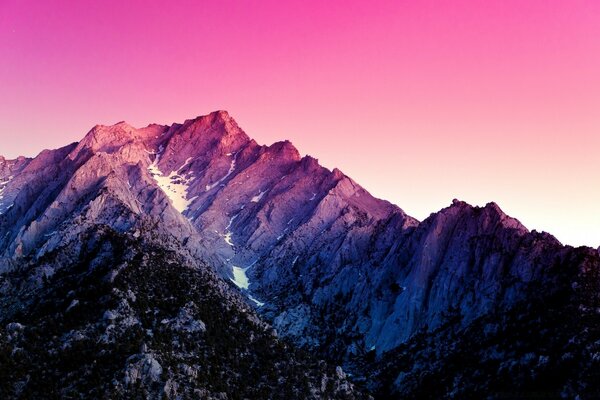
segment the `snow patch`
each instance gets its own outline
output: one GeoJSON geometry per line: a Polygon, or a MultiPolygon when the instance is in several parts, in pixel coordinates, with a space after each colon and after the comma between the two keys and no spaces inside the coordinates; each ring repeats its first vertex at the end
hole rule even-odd
{"type": "Polygon", "coordinates": [[[252,296],[250,295],[248,295],[248,298],[252,301],[259,307],[261,307],[265,305],[265,303],[263,302],[261,302],[252,296]]]}
{"type": "Polygon", "coordinates": [[[261,190],[257,196],[252,197],[251,202],[256,203],[258,203],[262,198],[266,192],[261,190]]]}
{"type": "Polygon", "coordinates": [[[248,289],[249,285],[249,280],[247,275],[246,272],[249,267],[247,268],[242,268],[235,266],[232,267],[233,273],[233,279],[231,279],[233,283],[241,289],[248,289]]]}
{"type": "Polygon", "coordinates": [[[234,244],[232,240],[232,233],[230,229],[234,220],[238,217],[238,213],[230,218],[228,224],[225,228],[225,231],[223,236],[226,243],[231,246],[232,246],[233,248],[234,244]]]}
{"type": "Polygon", "coordinates": [[[238,214],[237,214],[233,216],[232,216],[229,221],[228,224],[225,229],[226,231],[230,229],[234,220],[238,217],[238,214]]]}
{"type": "MultiPolygon", "coordinates": [[[[151,175],[161,189],[171,201],[173,207],[182,213],[187,210],[196,197],[192,198],[188,198],[189,186],[194,174],[191,172],[184,177],[179,174],[180,171],[189,164],[193,157],[188,158],[181,167],[166,176],[162,173],[158,167],[159,156],[157,156],[152,164],[148,168],[151,175]]],[[[158,155],[163,150],[161,145],[158,155]]]]}
{"type": "Polygon", "coordinates": [[[226,232],[224,236],[224,239],[227,244],[233,247],[234,245],[234,244],[231,239],[232,237],[232,233],[230,232],[226,232]]]}
{"type": "Polygon", "coordinates": [[[14,177],[11,175],[5,180],[1,182],[0,183],[0,215],[1,215],[5,212],[12,207],[13,204],[11,204],[5,208],[4,203],[1,201],[5,198],[3,193],[6,188],[8,184],[14,177]]]}
{"type": "Polygon", "coordinates": [[[277,235],[276,241],[280,241],[287,233],[289,229],[289,227],[288,227],[284,229],[282,233],[278,236],[277,235]]]}
{"type": "Polygon", "coordinates": [[[243,290],[247,297],[260,308],[266,304],[260,301],[247,292],[250,282],[246,272],[255,265],[256,261],[252,263],[252,264],[245,268],[240,267],[236,266],[232,266],[233,278],[229,278],[239,289],[243,290]]]}
{"type": "Polygon", "coordinates": [[[236,152],[230,164],[230,167],[226,175],[221,178],[212,184],[208,185],[206,185],[206,191],[209,191],[215,187],[219,185],[232,174],[236,166],[237,154],[236,152]]]}

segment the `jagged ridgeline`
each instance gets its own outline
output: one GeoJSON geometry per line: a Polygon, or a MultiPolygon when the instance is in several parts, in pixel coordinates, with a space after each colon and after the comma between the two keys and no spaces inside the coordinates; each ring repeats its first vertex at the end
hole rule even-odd
{"type": "Polygon", "coordinates": [[[329,171],[310,156],[302,157],[289,141],[262,147],[246,135],[226,112],[220,111],[179,124],[136,129],[124,123],[94,127],[81,142],[40,154],[35,159],[0,160],[0,396],[8,398],[46,397],[285,398],[358,398],[371,394],[380,398],[505,398],[535,393],[550,397],[594,396],[600,381],[600,257],[595,249],[565,247],[548,233],[530,232],[518,220],[506,216],[495,203],[476,208],[458,200],[420,223],[393,204],[375,198],[339,170],[329,171]]]}

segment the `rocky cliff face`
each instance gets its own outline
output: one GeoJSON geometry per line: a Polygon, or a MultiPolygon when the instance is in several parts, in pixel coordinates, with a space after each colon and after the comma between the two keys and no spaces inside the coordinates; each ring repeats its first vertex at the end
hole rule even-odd
{"type": "Polygon", "coordinates": [[[172,175],[166,184],[160,181],[171,172],[163,173],[158,166],[162,138],[172,138],[166,128],[154,126],[138,131],[122,123],[109,127],[96,127],[80,142],[55,151],[45,151],[33,160],[24,160],[22,165],[11,163],[12,178],[6,185],[7,200],[10,204],[0,219],[0,398],[47,398],[51,397],[120,398],[365,398],[348,380],[342,370],[297,350],[278,338],[277,333],[257,316],[253,308],[230,281],[221,279],[206,262],[218,263],[201,234],[176,207],[178,198],[168,188],[181,177],[172,175]]]}
{"type": "MultiPolygon", "coordinates": [[[[415,338],[428,337],[453,348],[463,343],[457,333],[471,329],[492,315],[506,315],[534,298],[542,301],[568,289],[583,270],[599,271],[600,258],[595,250],[566,248],[547,233],[530,232],[493,203],[481,208],[458,201],[419,223],[393,204],[375,198],[339,170],[329,171],[308,155],[304,157],[287,141],[263,147],[248,137],[226,112],[221,111],[171,126],[152,125],[138,130],[124,123],[94,127],[81,142],[55,151],[45,151],[33,160],[0,161],[0,271],[5,277],[18,272],[26,265],[42,268],[44,259],[72,248],[81,236],[104,225],[115,235],[153,243],[158,238],[187,265],[207,264],[251,305],[281,336],[306,349],[352,369],[356,380],[362,380],[370,369],[368,386],[386,395],[398,392],[409,396],[421,389],[418,382],[404,391],[397,391],[407,373],[393,358],[414,357],[425,354],[400,353],[404,348],[414,349],[415,338]]],[[[139,354],[139,367],[153,369],[154,362],[139,354]]],[[[568,296],[563,298],[565,307],[580,300],[568,296]]],[[[194,307],[179,310],[184,320],[194,307]]],[[[5,297],[22,299],[7,289],[5,297]]],[[[68,253],[80,259],[87,251],[68,253]]],[[[137,270],[142,277],[144,269],[135,263],[137,270]]],[[[509,332],[502,337],[510,341],[509,332]]]]}
{"type": "Polygon", "coordinates": [[[14,160],[6,160],[4,157],[0,156],[0,215],[8,210],[12,204],[12,200],[18,191],[17,189],[11,187],[11,189],[7,190],[10,182],[14,179],[15,175],[19,175],[20,173],[27,165],[31,160],[24,157],[20,157],[14,160]]]}
{"type": "Polygon", "coordinates": [[[465,323],[461,314],[456,312],[434,330],[421,330],[401,345],[377,358],[365,357],[359,367],[369,377],[368,386],[380,398],[529,398],[533,396],[543,398],[596,398],[600,390],[598,367],[600,360],[600,272],[595,250],[582,248],[576,251],[561,249],[551,265],[540,259],[539,263],[544,263],[543,272],[520,291],[521,299],[513,299],[510,304],[500,303],[478,318],[465,323]]]}

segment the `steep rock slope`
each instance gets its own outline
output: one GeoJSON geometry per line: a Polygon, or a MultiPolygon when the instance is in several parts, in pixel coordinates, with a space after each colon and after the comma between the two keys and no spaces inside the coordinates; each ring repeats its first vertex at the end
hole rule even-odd
{"type": "Polygon", "coordinates": [[[15,175],[18,175],[27,165],[31,160],[24,157],[20,157],[14,160],[8,160],[1,156],[0,157],[0,215],[12,206],[12,200],[17,190],[14,189],[10,190],[6,190],[9,183],[14,179],[15,175]]]}
{"type": "Polygon", "coordinates": [[[348,381],[343,372],[296,350],[280,340],[270,326],[260,320],[246,300],[234,290],[234,285],[221,279],[201,260],[206,248],[200,235],[173,205],[168,193],[160,189],[151,173],[154,141],[164,132],[163,127],[151,127],[136,133],[124,123],[111,127],[95,127],[82,142],[54,151],[45,151],[14,174],[7,186],[16,193],[11,199],[13,205],[0,217],[1,241],[0,277],[0,398],[62,398],[66,397],[107,398],[300,398],[364,398],[348,381]]]}
{"type": "Polygon", "coordinates": [[[528,398],[532,397],[551,398],[597,398],[600,387],[600,269],[596,252],[590,248],[576,251],[560,251],[556,264],[545,266],[545,278],[531,283],[525,300],[516,301],[510,308],[499,304],[489,312],[466,325],[460,323],[461,314],[455,312],[444,324],[432,331],[421,330],[400,346],[376,359],[372,358],[360,365],[362,372],[370,376],[369,385],[379,398],[528,398]]]}

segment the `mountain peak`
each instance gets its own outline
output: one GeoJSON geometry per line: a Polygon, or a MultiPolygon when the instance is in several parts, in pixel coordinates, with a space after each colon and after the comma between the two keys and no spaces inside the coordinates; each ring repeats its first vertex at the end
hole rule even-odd
{"type": "Polygon", "coordinates": [[[223,110],[217,110],[204,115],[200,115],[194,118],[186,120],[183,125],[203,124],[208,125],[212,125],[216,123],[223,123],[232,122],[237,124],[227,111],[223,110]]]}
{"type": "Polygon", "coordinates": [[[492,210],[500,214],[505,214],[496,202],[490,201],[492,202],[488,202],[484,207],[484,209],[487,209],[492,210]]]}
{"type": "Polygon", "coordinates": [[[523,233],[528,233],[529,231],[520,221],[515,218],[508,216],[500,207],[497,203],[493,202],[489,202],[483,207],[483,211],[494,218],[498,219],[499,222],[505,227],[510,229],[514,229],[523,233]]]}
{"type": "Polygon", "coordinates": [[[224,119],[232,119],[232,118],[228,112],[229,111],[223,110],[217,110],[212,112],[208,115],[213,115],[219,118],[224,119]]]}
{"type": "Polygon", "coordinates": [[[227,111],[220,110],[185,121],[182,127],[187,136],[200,135],[222,138],[229,138],[229,140],[241,140],[245,142],[251,140],[239,126],[235,120],[231,117],[227,111]]]}
{"type": "Polygon", "coordinates": [[[19,156],[14,159],[8,159],[5,157],[1,155],[0,156],[0,164],[7,162],[22,162],[28,160],[28,158],[24,156],[19,156]]]}
{"type": "Polygon", "coordinates": [[[485,223],[498,223],[506,228],[513,229],[525,233],[530,231],[516,219],[509,216],[503,211],[497,203],[493,202],[488,202],[484,207],[475,206],[463,201],[454,198],[451,205],[432,215],[444,215],[448,216],[453,215],[463,215],[466,213],[470,215],[480,215],[485,223]]]}
{"type": "Polygon", "coordinates": [[[300,161],[302,157],[296,147],[288,140],[276,142],[267,147],[267,152],[275,154],[282,157],[286,159],[290,159],[296,161],[300,161]]]}
{"type": "Polygon", "coordinates": [[[132,141],[136,135],[137,129],[123,121],[112,125],[95,125],[78,144],[71,155],[71,159],[75,159],[85,152],[111,152],[121,147],[126,143],[132,141]]]}
{"type": "Polygon", "coordinates": [[[337,180],[343,179],[346,175],[339,169],[336,166],[332,171],[333,177],[337,180]]]}
{"type": "Polygon", "coordinates": [[[120,121],[111,125],[98,124],[93,127],[90,131],[91,132],[106,132],[115,131],[119,130],[127,132],[135,131],[137,129],[136,128],[132,126],[125,121],[120,121]]]}
{"type": "Polygon", "coordinates": [[[112,126],[117,127],[118,127],[125,130],[135,130],[137,129],[125,121],[119,121],[112,126]]]}

